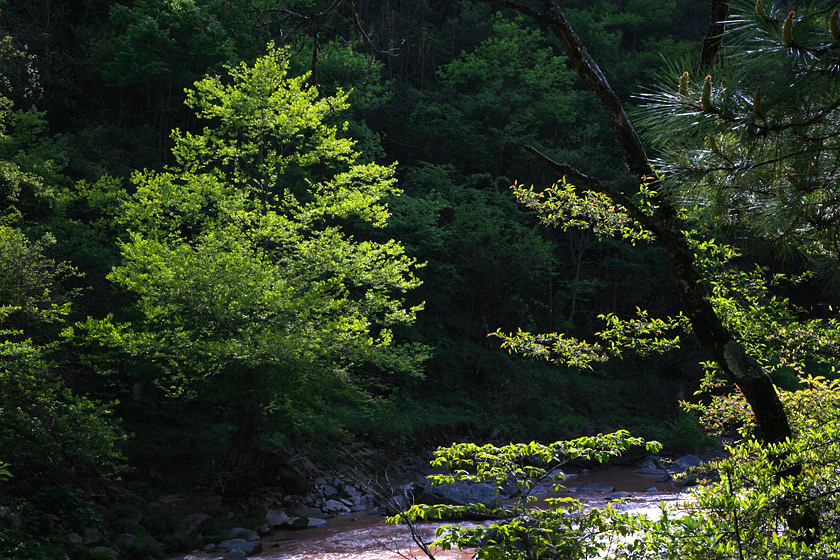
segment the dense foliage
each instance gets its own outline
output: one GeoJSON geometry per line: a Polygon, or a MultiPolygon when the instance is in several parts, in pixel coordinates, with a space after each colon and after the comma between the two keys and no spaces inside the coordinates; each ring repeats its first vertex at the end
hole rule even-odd
{"type": "MultiPolygon", "coordinates": [[[[662,506],[657,515],[623,513],[619,499],[603,508],[588,509],[577,498],[549,498],[544,505],[529,505],[530,491],[542,480],[550,479],[559,490],[565,477],[557,467],[572,459],[602,459],[644,442],[623,432],[544,445],[519,443],[501,447],[460,444],[436,450],[433,465],[448,468],[448,474],[429,477],[434,483],[445,484],[457,480],[490,482],[516,498],[515,506],[495,513],[501,520],[486,525],[446,526],[438,530],[435,544],[444,549],[459,547],[477,548],[476,557],[487,560],[548,558],[559,559],[613,558],[623,560],[639,560],[652,558],[725,559],[745,560],[772,557],[795,559],[828,559],[840,554],[840,501],[838,497],[837,455],[840,451],[839,382],[809,377],[803,390],[783,395],[795,427],[796,441],[768,446],[749,436],[727,448],[728,456],[689,475],[707,482],[693,489],[690,499],[662,506]],[[821,520],[817,536],[792,523],[791,510],[816,510],[821,520]],[[801,476],[780,478],[780,473],[794,465],[802,467],[801,476]]],[[[487,511],[480,504],[471,506],[415,506],[391,520],[402,523],[408,519],[444,519],[487,511]]],[[[656,442],[646,443],[648,450],[658,450],[656,442]]]]}
{"type": "MultiPolygon", "coordinates": [[[[682,66],[695,53],[708,23],[708,2],[568,0],[565,14],[626,103],[641,90],[665,183],[654,177],[642,187],[624,171],[610,124],[550,31],[527,17],[472,1],[324,2],[317,0],[47,0],[0,2],[0,482],[0,556],[14,558],[86,557],[91,550],[68,541],[67,534],[98,526],[128,558],[161,552],[155,546],[115,544],[120,530],[100,515],[109,500],[129,487],[146,494],[199,489],[229,495],[284,478],[288,460],[302,450],[330,455],[352,438],[391,448],[497,435],[549,441],[629,428],[684,449],[699,433],[676,403],[700,387],[703,356],[689,339],[661,245],[608,198],[587,195],[535,161],[522,144],[615,184],[650,214],[659,195],[678,201],[714,305],[754,359],[794,390],[799,375],[830,375],[837,356],[833,292],[814,290],[810,267],[831,279],[835,260],[836,15],[824,10],[789,15],[766,7],[762,16],[733,19],[732,51],[707,79],[682,66]],[[680,62],[659,90],[650,90],[663,56],[680,62]],[[510,355],[501,343],[550,357],[550,364],[510,355]],[[549,190],[507,188],[560,181],[549,190]]],[[[741,397],[707,364],[715,397],[691,402],[720,433],[751,420],[741,397]]],[[[548,512],[539,527],[567,523],[562,516],[548,512]]],[[[593,516],[587,522],[596,533],[610,520],[593,516]]],[[[141,531],[162,532],[168,527],[148,521],[141,531]]],[[[492,447],[508,459],[523,449],[492,447]]],[[[529,454],[557,451],[535,442],[529,454]]]]}

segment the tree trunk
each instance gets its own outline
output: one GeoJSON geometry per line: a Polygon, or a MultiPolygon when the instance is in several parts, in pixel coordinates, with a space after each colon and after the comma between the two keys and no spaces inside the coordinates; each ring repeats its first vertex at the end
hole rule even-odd
{"type": "Polygon", "coordinates": [[[240,406],[237,430],[232,436],[229,454],[231,464],[239,470],[244,472],[254,467],[258,456],[257,446],[260,433],[260,426],[262,414],[262,405],[260,395],[261,376],[256,372],[250,369],[242,372],[242,381],[246,389],[244,400],[240,406]]]}
{"type": "Polygon", "coordinates": [[[712,0],[710,15],[710,21],[708,29],[702,45],[699,66],[701,74],[708,72],[714,64],[722,43],[722,36],[725,29],[725,21],[729,14],[729,8],[730,4],[729,0],[712,0]]]}
{"type": "MultiPolygon", "coordinates": [[[[628,211],[631,216],[652,232],[668,253],[671,272],[685,312],[700,345],[709,352],[722,371],[741,390],[754,413],[761,437],[766,443],[778,443],[792,436],[792,432],[783,405],[770,378],[757,361],[751,358],[726,328],[708,300],[706,288],[687,240],[682,232],[686,229],[675,208],[664,198],[657,200],[658,209],[653,217],[649,218],[624,194],[568,166],[558,164],[532,149],[529,150],[558,172],[585,183],[588,187],[603,192],[628,211]]],[[[569,24],[560,8],[551,0],[539,0],[539,11],[510,0],[481,0],[482,2],[522,13],[546,25],[563,45],[576,72],[593,91],[611,122],[626,165],[637,181],[655,183],[655,175],[636,131],[625,112],[621,103],[601,71],[569,24]]]]}

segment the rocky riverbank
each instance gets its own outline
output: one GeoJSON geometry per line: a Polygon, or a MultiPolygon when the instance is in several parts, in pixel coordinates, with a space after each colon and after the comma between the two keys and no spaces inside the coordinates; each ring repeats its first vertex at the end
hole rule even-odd
{"type": "MultiPolygon", "coordinates": [[[[265,517],[256,529],[232,528],[225,539],[211,542],[187,556],[178,556],[177,559],[218,558],[225,560],[243,560],[248,557],[279,558],[303,537],[304,542],[321,533],[305,531],[351,520],[354,524],[347,532],[368,525],[362,522],[366,516],[382,516],[394,508],[413,503],[445,503],[458,505],[482,503],[489,507],[498,507],[506,497],[494,492],[495,485],[457,483],[451,486],[430,486],[420,472],[412,482],[393,485],[384,492],[382,487],[370,488],[356,480],[321,474],[314,478],[310,492],[305,496],[275,494],[267,496],[265,517]]],[[[648,455],[632,465],[565,473],[567,488],[558,494],[551,484],[543,483],[533,491],[537,496],[558,495],[575,496],[594,506],[604,505],[611,500],[625,499],[632,508],[652,507],[663,499],[678,499],[684,491],[684,485],[696,482],[697,477],[687,476],[677,483],[675,476],[700,467],[710,458],[687,455],[676,459],[648,455]]],[[[203,514],[193,514],[181,520],[181,529],[194,538],[201,538],[203,514]]],[[[391,529],[380,529],[384,534],[391,529]]]]}
{"type": "MultiPolygon", "coordinates": [[[[207,558],[234,560],[268,554],[277,543],[299,541],[297,536],[318,528],[332,528],[339,518],[355,520],[380,519],[413,503],[466,505],[480,502],[489,508],[499,507],[508,496],[495,492],[495,485],[459,483],[434,487],[424,479],[431,471],[427,462],[419,458],[404,458],[391,462],[387,474],[368,475],[360,468],[331,468],[299,455],[291,465],[292,469],[274,478],[284,486],[263,489],[255,494],[221,496],[216,493],[164,494],[149,498],[123,488],[109,489],[100,524],[66,529],[66,538],[83,557],[92,556],[102,560],[132,559],[147,560],[175,551],[189,551],[207,558]]],[[[617,466],[589,471],[579,464],[567,474],[565,495],[585,498],[594,505],[621,498],[640,501],[679,491],[674,482],[675,475],[699,467],[712,456],[687,455],[676,459],[654,456],[641,456],[617,466]]],[[[539,496],[553,492],[552,484],[544,481],[533,493],[539,496]]],[[[691,484],[704,477],[688,475],[681,484],[691,484]]]]}

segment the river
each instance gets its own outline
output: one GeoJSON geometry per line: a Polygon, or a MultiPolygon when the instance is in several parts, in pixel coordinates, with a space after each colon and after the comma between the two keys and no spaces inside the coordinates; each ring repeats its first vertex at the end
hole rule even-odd
{"type": "MultiPolygon", "coordinates": [[[[276,531],[262,539],[263,552],[247,557],[253,560],[394,560],[416,557],[425,558],[422,552],[414,546],[407,528],[386,523],[382,516],[352,513],[330,519],[325,527],[291,531],[276,531]]],[[[603,507],[607,502],[606,495],[576,492],[577,487],[588,482],[598,482],[613,486],[617,492],[629,492],[632,496],[619,507],[623,510],[656,515],[661,502],[673,503],[688,499],[687,495],[668,482],[660,482],[661,476],[633,473],[629,468],[608,467],[574,474],[565,482],[567,489],[550,496],[574,496],[592,507],[603,507]]],[[[472,551],[434,551],[437,560],[466,560],[472,557],[472,551]]],[[[417,525],[426,540],[430,540],[441,523],[425,523],[417,525]]],[[[180,557],[186,560],[204,560],[221,558],[222,554],[197,552],[180,557]]]]}

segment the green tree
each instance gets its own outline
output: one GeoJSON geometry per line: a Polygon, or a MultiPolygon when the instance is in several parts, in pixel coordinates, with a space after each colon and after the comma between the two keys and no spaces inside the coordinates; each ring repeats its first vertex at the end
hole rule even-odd
{"type": "Polygon", "coordinates": [[[0,401],[0,460],[9,463],[13,483],[57,484],[78,481],[80,476],[91,473],[110,474],[119,461],[114,447],[120,432],[108,419],[108,408],[72,393],[63,382],[52,356],[58,340],[57,334],[70,311],[69,296],[59,283],[76,272],[65,264],[50,259],[45,253],[55,241],[49,234],[36,243],[30,242],[22,232],[8,226],[0,226],[0,355],[0,383],[3,389],[0,401]]]}
{"type": "Polygon", "coordinates": [[[362,380],[381,383],[388,372],[416,373],[421,355],[416,348],[394,343],[392,327],[412,322],[417,307],[405,307],[397,297],[420,283],[413,275],[414,262],[396,241],[378,242],[363,239],[360,230],[385,226],[389,212],[384,198],[396,194],[392,168],[358,161],[353,141],[340,135],[346,124],[332,125],[336,113],[346,108],[346,93],[323,98],[307,82],[307,76],[289,77],[286,51],[273,49],[253,64],[230,67],[229,78],[209,77],[196,83],[186,102],[207,125],[201,133],[173,132],[175,165],[160,172],[138,172],[133,179],[137,192],[123,209],[130,236],[122,245],[123,262],[109,277],[135,294],[140,319],[129,328],[90,321],[89,327],[116,344],[128,344],[132,352],[154,359],[163,373],[158,382],[173,394],[193,395],[239,413],[232,455],[242,465],[252,457],[266,417],[285,416],[289,435],[322,398],[357,399],[364,395],[362,380]]]}
{"type": "MultiPolygon", "coordinates": [[[[536,8],[526,4],[485,0],[489,3],[520,12],[547,26],[563,44],[575,70],[592,90],[611,122],[626,165],[637,182],[643,185],[641,197],[637,196],[638,186],[628,189],[606,183],[571,166],[557,162],[531,147],[530,152],[561,176],[565,176],[578,187],[598,193],[600,198],[591,208],[584,211],[595,223],[599,222],[598,215],[612,215],[629,225],[631,237],[654,239],[665,249],[685,315],[698,342],[712,357],[726,376],[740,388],[756,415],[759,428],[767,442],[781,442],[792,436],[789,423],[772,381],[764,369],[745,349],[738,333],[727,326],[708,299],[707,281],[696,261],[696,255],[686,231],[688,227],[678,199],[659,190],[655,172],[638,135],[615,92],[570,25],[561,9],[549,0],[538,2],[536,8]]],[[[625,231],[620,223],[601,222],[612,231],[625,231]]],[[[549,190],[546,197],[562,199],[563,194],[549,190]]],[[[554,209],[546,208],[550,215],[554,209]]]]}
{"type": "Polygon", "coordinates": [[[840,113],[836,104],[840,85],[836,70],[840,55],[837,15],[828,4],[820,3],[795,11],[786,11],[760,2],[756,5],[738,4],[739,14],[727,22],[726,47],[709,75],[678,71],[669,76],[670,84],[662,84],[655,93],[644,95],[647,105],[641,123],[660,154],[655,163],[665,178],[662,189],[692,211],[710,229],[723,232],[734,230],[781,255],[796,258],[817,269],[831,285],[840,275],[840,219],[837,215],[838,193],[837,155],[840,150],[840,113]]]}
{"type": "MultiPolygon", "coordinates": [[[[657,178],[632,125],[602,73],[585,50],[558,7],[551,2],[540,2],[540,7],[489,1],[527,14],[550,27],[564,44],[580,76],[587,81],[611,118],[627,165],[643,185],[639,193],[615,188],[530,148],[531,154],[590,192],[584,196],[556,186],[540,194],[519,188],[520,196],[539,208],[548,222],[565,224],[583,219],[604,233],[636,240],[657,240],[666,250],[685,314],[668,321],[650,320],[643,311],[636,320],[622,321],[607,316],[608,327],[601,336],[612,342],[611,352],[626,342],[630,348],[647,346],[642,341],[651,336],[654,345],[668,346],[676,341],[660,337],[668,329],[687,326],[713,358],[714,367],[740,390],[755,416],[758,432],[766,444],[784,444],[794,437],[789,419],[766,367],[783,350],[780,360],[796,363],[797,338],[802,335],[812,342],[805,352],[835,354],[834,321],[801,321],[801,313],[771,295],[762,285],[761,272],[754,276],[708,265],[725,263],[735,255],[731,248],[718,248],[711,239],[698,239],[688,226],[691,215],[684,207],[715,197],[737,217],[748,207],[764,214],[759,220],[783,232],[788,227],[814,251],[831,256],[831,222],[821,212],[831,213],[836,153],[836,43],[840,38],[837,13],[818,6],[804,12],[801,35],[796,35],[797,15],[792,10],[784,18],[758,4],[752,14],[734,20],[749,41],[735,42],[721,69],[727,74],[726,87],[717,89],[711,76],[693,80],[689,71],[673,82],[674,93],[654,95],[652,122],[656,120],[660,138],[665,138],[672,158],[664,181],[657,178]],[[766,101],[761,83],[768,75],[780,80],[766,101]],[[773,330],[798,334],[778,339],[766,336],[769,324],[773,330]],[[698,148],[697,139],[705,139],[706,147],[698,148]]],[[[591,345],[556,334],[542,339],[526,335],[509,338],[507,342],[531,353],[547,355],[554,351],[573,363],[598,358],[591,345]]],[[[786,513],[789,526],[804,528],[804,539],[817,539],[825,521],[817,518],[815,509],[791,507],[786,513]]],[[[784,462],[782,453],[778,458],[776,475],[780,483],[801,473],[801,464],[784,462]]],[[[714,217],[728,218],[719,208],[714,217]]]]}

